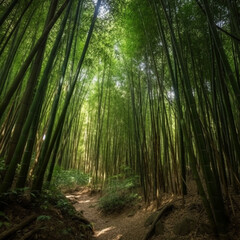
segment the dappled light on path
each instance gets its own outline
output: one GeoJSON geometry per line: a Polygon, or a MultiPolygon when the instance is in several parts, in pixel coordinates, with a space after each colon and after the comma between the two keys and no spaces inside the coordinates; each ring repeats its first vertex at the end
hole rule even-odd
{"type": "Polygon", "coordinates": [[[93,225],[94,231],[93,239],[102,240],[140,240],[145,235],[146,231],[144,227],[144,221],[146,220],[146,216],[149,214],[149,210],[142,209],[138,209],[133,212],[132,209],[126,210],[122,213],[118,213],[109,215],[105,215],[99,211],[98,206],[98,201],[101,195],[98,193],[91,194],[90,190],[84,189],[67,195],[67,198],[72,201],[76,210],[81,212],[93,225]]]}
{"type": "Polygon", "coordinates": [[[106,233],[107,232],[112,230],[116,228],[114,227],[110,226],[112,227],[108,227],[99,231],[95,231],[95,232],[94,236],[97,237],[106,233]]]}
{"type": "MultiPolygon", "coordinates": [[[[76,202],[81,203],[88,203],[92,202],[92,201],[88,199],[88,200],[81,201],[79,200],[76,202]]],[[[73,195],[66,195],[67,198],[71,200],[77,197],[73,195]]]]}
{"type": "Polygon", "coordinates": [[[85,200],[87,201],[78,201],[78,203],[90,203],[92,201],[89,200],[85,200]]]}

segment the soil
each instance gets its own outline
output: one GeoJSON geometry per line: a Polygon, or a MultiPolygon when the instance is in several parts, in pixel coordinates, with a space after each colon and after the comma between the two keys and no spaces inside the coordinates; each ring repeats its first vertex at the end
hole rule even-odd
{"type": "MultiPolygon", "coordinates": [[[[109,215],[103,214],[98,208],[98,203],[101,193],[93,192],[90,190],[85,188],[65,195],[73,204],[77,211],[79,211],[93,224],[94,232],[93,238],[99,240],[143,240],[151,226],[144,227],[149,216],[150,216],[157,210],[153,203],[147,206],[143,203],[138,203],[134,208],[126,209],[122,212],[109,215]]],[[[164,225],[164,232],[158,236],[154,236],[150,239],[155,240],[214,240],[216,238],[212,231],[202,204],[200,197],[196,195],[187,195],[183,201],[182,197],[172,195],[168,194],[164,194],[162,200],[162,206],[165,206],[170,203],[173,203],[174,207],[172,211],[167,216],[163,216],[161,220],[164,225]],[[175,234],[174,229],[180,222],[190,218],[194,223],[194,229],[189,230],[192,231],[183,237],[175,234]]],[[[235,201],[236,205],[234,206],[234,215],[230,216],[231,223],[228,235],[225,235],[221,238],[229,240],[240,240],[240,230],[238,227],[240,224],[240,212],[237,204],[238,200],[236,195],[235,201]]],[[[230,213],[233,210],[229,209],[230,213]]]]}
{"type": "Polygon", "coordinates": [[[140,204],[137,204],[134,208],[126,210],[121,213],[117,213],[109,215],[105,215],[98,210],[98,201],[100,197],[100,193],[93,193],[87,189],[81,189],[83,190],[66,195],[74,204],[77,211],[81,211],[86,218],[93,224],[94,232],[94,239],[101,240],[122,240],[126,239],[133,240],[140,240],[148,230],[143,227],[147,215],[151,213],[150,209],[143,210],[140,204]]]}
{"type": "MultiPolygon", "coordinates": [[[[132,207],[124,210],[120,213],[116,213],[108,215],[102,213],[98,207],[98,201],[101,196],[101,192],[92,191],[86,188],[79,188],[65,194],[66,198],[62,197],[49,198],[32,201],[31,198],[24,196],[8,196],[8,199],[0,199],[0,230],[0,239],[39,239],[60,240],[64,239],[73,240],[78,239],[85,240],[143,240],[146,235],[151,229],[151,224],[162,209],[170,204],[173,206],[167,214],[163,214],[158,222],[155,226],[159,226],[158,232],[154,229],[153,236],[148,239],[156,240],[212,240],[216,239],[209,226],[208,220],[200,199],[198,195],[194,194],[188,194],[183,201],[182,197],[169,194],[162,195],[162,205],[157,209],[154,203],[147,205],[142,202],[138,202],[132,207]],[[2,234],[17,227],[19,228],[6,238],[1,238],[2,234]],[[20,228],[18,224],[29,220],[29,222],[20,228]],[[158,236],[154,235],[157,232],[158,236]]],[[[229,213],[230,223],[229,231],[228,235],[223,236],[224,240],[240,240],[240,211],[239,206],[240,198],[239,194],[231,197],[231,201],[226,201],[226,206],[229,213]]]]}
{"type": "Polygon", "coordinates": [[[88,221],[79,213],[75,211],[70,202],[61,194],[54,194],[42,197],[40,199],[35,197],[31,199],[31,195],[24,195],[12,193],[9,195],[1,196],[0,201],[0,240],[23,240],[28,239],[41,240],[45,239],[50,240],[61,240],[65,239],[72,240],[80,239],[84,240],[88,240],[92,239],[92,234],[93,232],[88,221]]]}

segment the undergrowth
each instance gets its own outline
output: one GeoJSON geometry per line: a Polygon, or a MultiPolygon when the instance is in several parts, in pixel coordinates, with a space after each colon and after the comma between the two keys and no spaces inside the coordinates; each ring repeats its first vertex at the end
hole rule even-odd
{"type": "Polygon", "coordinates": [[[50,206],[53,206],[58,209],[64,214],[70,215],[74,215],[76,212],[74,208],[70,202],[59,190],[55,189],[56,190],[52,189],[51,190],[47,190],[43,191],[40,197],[41,198],[37,198],[36,201],[39,205],[41,209],[45,210],[49,209],[50,206]]]}
{"type": "MultiPolygon", "coordinates": [[[[81,213],[77,212],[68,199],[58,189],[44,190],[39,194],[32,193],[27,189],[20,189],[16,191],[10,191],[0,196],[0,203],[3,203],[3,206],[0,205],[0,232],[5,232],[5,233],[18,224],[20,219],[25,219],[36,214],[36,218],[29,225],[31,226],[23,226],[24,229],[12,233],[11,239],[67,239],[71,240],[76,239],[92,239],[92,225],[83,217],[81,213]],[[29,229],[38,229],[36,237],[33,230],[31,237],[28,237],[29,229]]],[[[11,238],[3,238],[7,240],[11,238]]]]}
{"type": "Polygon", "coordinates": [[[65,188],[72,189],[77,186],[83,186],[87,185],[89,180],[89,176],[75,169],[65,170],[62,169],[58,167],[55,167],[53,175],[53,178],[51,182],[51,187],[60,188],[65,188]]]}
{"type": "Polygon", "coordinates": [[[104,191],[104,196],[100,198],[99,203],[99,209],[103,212],[108,214],[111,213],[115,212],[119,212],[128,207],[129,207],[133,206],[140,197],[138,193],[137,192],[137,188],[139,184],[139,180],[138,176],[130,176],[124,179],[122,175],[117,175],[110,178],[106,187],[104,191]]]}

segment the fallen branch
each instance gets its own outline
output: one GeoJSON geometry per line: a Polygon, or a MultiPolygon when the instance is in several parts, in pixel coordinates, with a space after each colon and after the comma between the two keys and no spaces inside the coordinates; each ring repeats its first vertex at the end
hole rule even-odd
{"type": "Polygon", "coordinates": [[[33,215],[32,215],[26,218],[20,223],[11,228],[12,229],[7,230],[0,234],[0,240],[8,239],[6,238],[13,234],[17,231],[23,228],[27,225],[33,221],[37,218],[37,215],[35,214],[33,215]]]}
{"type": "Polygon", "coordinates": [[[155,226],[156,224],[163,215],[167,212],[172,211],[172,210],[174,206],[171,202],[170,204],[169,204],[165,206],[161,209],[160,208],[159,212],[151,226],[149,230],[143,239],[144,240],[149,240],[154,234],[155,226]]]}

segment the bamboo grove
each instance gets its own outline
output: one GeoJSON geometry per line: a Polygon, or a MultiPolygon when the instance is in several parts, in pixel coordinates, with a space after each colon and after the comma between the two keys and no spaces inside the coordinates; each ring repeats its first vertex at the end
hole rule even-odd
{"type": "Polygon", "coordinates": [[[160,205],[162,192],[186,195],[188,190],[188,181],[194,179],[210,220],[217,233],[226,231],[228,217],[223,201],[231,199],[231,191],[239,192],[240,122],[239,108],[240,104],[240,3],[236,0],[227,1],[187,0],[102,1],[82,0],[53,0],[49,1],[25,0],[0,0],[0,135],[1,181],[0,192],[4,193],[11,189],[29,187],[33,191],[41,191],[44,183],[49,186],[55,165],[68,170],[74,168],[89,174],[93,185],[104,185],[110,177],[119,174],[127,174],[126,168],[133,174],[139,175],[140,184],[145,201],[156,199],[160,205]]]}

